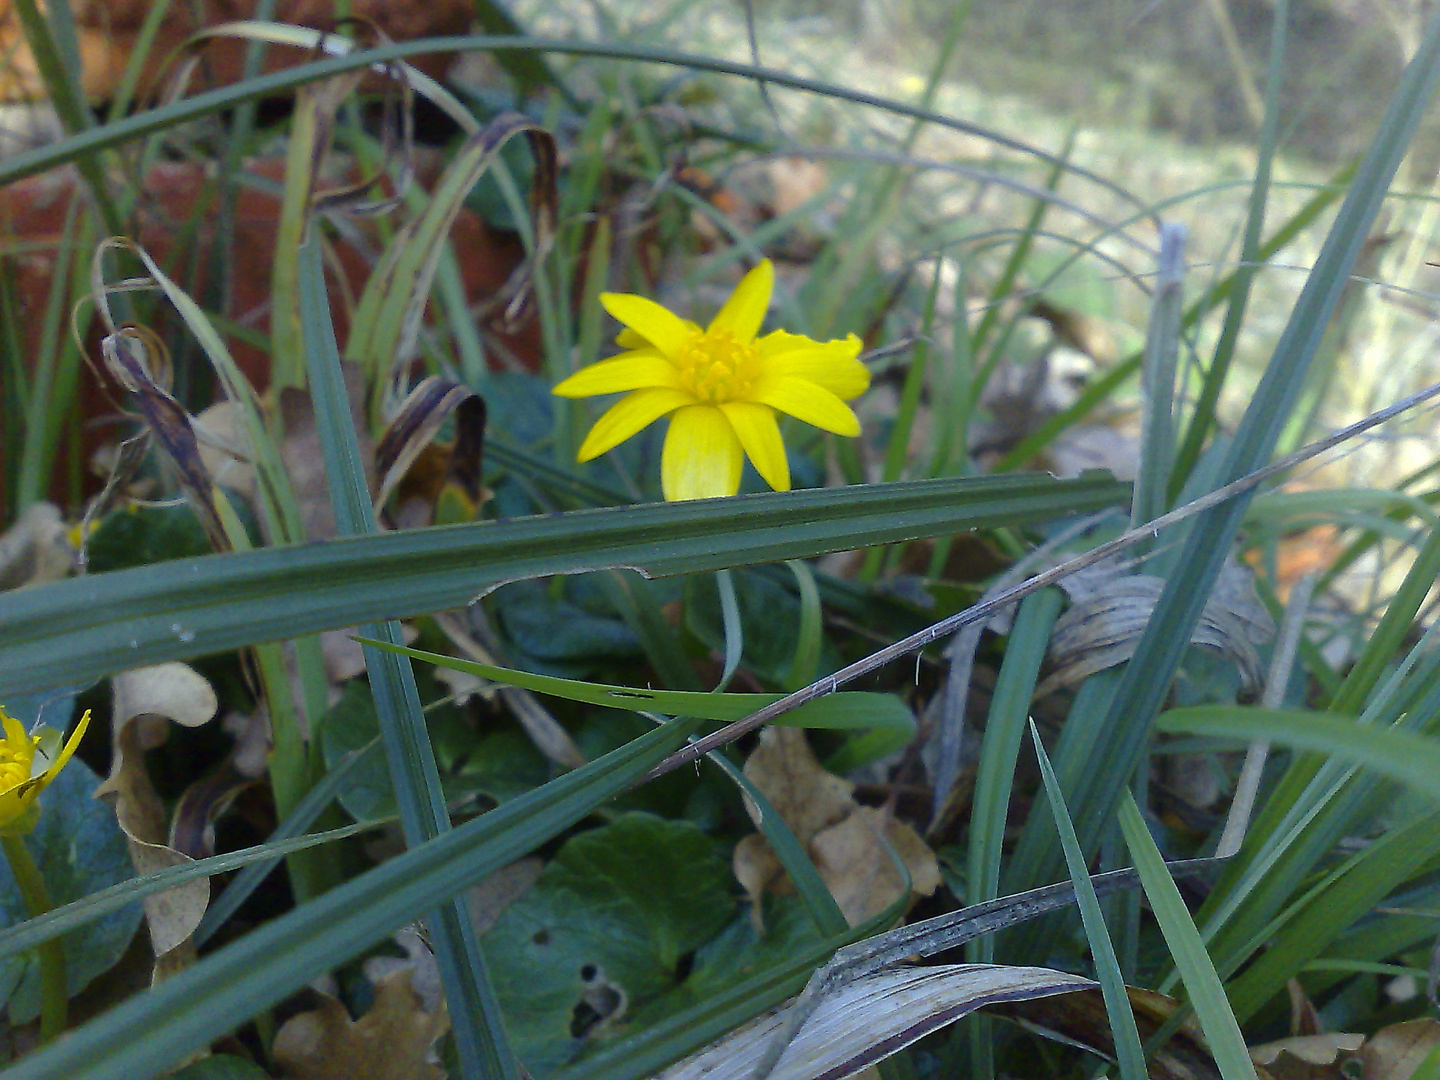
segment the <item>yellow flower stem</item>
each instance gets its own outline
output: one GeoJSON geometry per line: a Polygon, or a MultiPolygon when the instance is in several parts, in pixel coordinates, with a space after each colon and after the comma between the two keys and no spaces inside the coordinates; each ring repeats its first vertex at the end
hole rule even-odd
{"type": "MultiPolygon", "coordinates": [[[[61,938],[53,938],[38,946],[41,982],[41,1010],[39,1039],[42,1045],[51,1041],[63,1031],[67,1022],[68,992],[64,953],[61,938]]],[[[52,906],[43,878],[20,835],[0,835],[0,841],[30,916],[37,917],[50,911],[52,906]]]]}

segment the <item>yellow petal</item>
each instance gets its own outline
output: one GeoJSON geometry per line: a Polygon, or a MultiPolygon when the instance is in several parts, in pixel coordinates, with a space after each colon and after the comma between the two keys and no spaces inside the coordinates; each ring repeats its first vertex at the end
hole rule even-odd
{"type": "Polygon", "coordinates": [[[662,485],[665,498],[671,501],[728,496],[738,492],[743,456],[741,444],[726,415],[716,407],[707,405],[691,405],[677,411],[671,419],[662,456],[662,485]]]}
{"type": "Polygon", "coordinates": [[[649,388],[633,391],[614,405],[597,420],[584,441],[577,456],[579,462],[589,461],[629,438],[670,411],[693,402],[691,395],[669,388],[649,388]]]}
{"type": "Polygon", "coordinates": [[[623,327],[615,339],[616,343],[625,349],[630,350],[653,348],[643,336],[628,327],[623,327]]]}
{"type": "Polygon", "coordinates": [[[627,391],[657,386],[678,388],[678,373],[673,364],[653,350],[647,349],[590,365],[573,374],[555,387],[552,392],[559,396],[572,398],[627,391]]]}
{"type": "Polygon", "coordinates": [[[869,371],[855,357],[860,342],[855,339],[855,352],[851,351],[848,342],[834,342],[787,351],[766,361],[765,368],[767,374],[800,378],[820,385],[843,400],[853,399],[868,389],[871,377],[869,371]]]}
{"type": "Polygon", "coordinates": [[[782,491],[790,490],[790,477],[786,452],[773,411],[769,406],[746,402],[726,402],[719,406],[735,431],[745,452],[760,475],[773,490],[782,491]]]}
{"type": "Polygon", "coordinates": [[[67,763],[77,748],[87,729],[90,718],[90,711],[86,710],[79,721],[53,763],[49,765],[40,779],[42,787],[49,783],[67,763]]]}
{"type": "Polygon", "coordinates": [[[708,330],[727,329],[738,341],[749,342],[754,340],[767,312],[773,288],[773,265],[769,259],[763,259],[745,275],[710,324],[708,330]]]}
{"type": "Polygon", "coordinates": [[[811,381],[789,376],[772,376],[767,374],[755,386],[750,395],[751,400],[766,404],[812,425],[837,434],[854,437],[860,434],[860,425],[856,416],[843,401],[829,390],[811,381]]]}
{"type": "Polygon", "coordinates": [[[671,358],[677,356],[693,332],[685,321],[654,301],[634,294],[602,293],[600,297],[602,304],[609,313],[627,327],[634,331],[664,355],[671,358]]]}
{"type": "Polygon", "coordinates": [[[21,753],[23,748],[31,745],[31,740],[23,725],[16,719],[11,717],[0,709],[0,721],[3,725],[7,747],[13,753],[21,753]]]}
{"type": "Polygon", "coordinates": [[[820,347],[824,344],[806,336],[783,330],[775,330],[756,341],[762,359],[768,360],[783,353],[801,349],[820,347]]]}

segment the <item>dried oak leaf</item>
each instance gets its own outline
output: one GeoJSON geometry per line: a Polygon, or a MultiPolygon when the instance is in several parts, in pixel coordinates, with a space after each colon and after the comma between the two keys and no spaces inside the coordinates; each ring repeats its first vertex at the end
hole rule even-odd
{"type": "Polygon", "coordinates": [[[450,1025],[445,1012],[428,1013],[411,985],[410,971],[402,970],[378,982],[372,1007],[358,1020],[351,1020],[343,1004],[332,996],[322,994],[320,1008],[295,1015],[280,1028],[272,1047],[274,1060],[292,1080],[444,1080],[445,1071],[431,1060],[431,1047],[450,1025]]]}
{"type": "Polygon", "coordinates": [[[910,892],[919,895],[931,895],[941,882],[937,859],[913,829],[882,810],[858,805],[844,820],[814,836],[809,848],[820,874],[849,923],[854,927],[885,910],[901,893],[905,882],[887,844],[898,855],[910,878],[910,892]]]}
{"type": "Polygon", "coordinates": [[[1276,1080],[1341,1080],[1346,1075],[1342,1067],[1346,1058],[1365,1043],[1365,1035],[1341,1032],[1303,1035],[1280,1040],[1250,1048],[1250,1056],[1255,1063],[1264,1066],[1276,1080]]]}
{"type": "Polygon", "coordinates": [[[1423,1018],[1394,1024],[1380,1030],[1370,1037],[1356,1055],[1361,1064],[1360,1080],[1408,1080],[1440,1041],[1440,1020],[1423,1018]]]}
{"type": "MultiPolygon", "coordinates": [[[[854,802],[852,783],[825,771],[812,753],[801,729],[767,728],[744,766],[744,774],[765,797],[812,857],[820,876],[853,926],[893,904],[904,885],[894,857],[906,864],[914,894],[930,895],[941,880],[935,856],[912,829],[883,812],[854,802]]],[[[767,890],[784,894],[794,889],[765,837],[758,833],[741,839],[732,858],[735,876],[753,902],[752,918],[759,919],[761,895],[767,890]]],[[[760,825],[760,812],[746,801],[752,819],[760,825]]]]}

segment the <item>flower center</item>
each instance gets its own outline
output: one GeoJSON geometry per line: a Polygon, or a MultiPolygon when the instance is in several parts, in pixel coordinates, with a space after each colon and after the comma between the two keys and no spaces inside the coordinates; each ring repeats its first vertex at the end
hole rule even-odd
{"type": "Polygon", "coordinates": [[[694,333],[674,361],[679,369],[681,386],[703,402],[714,404],[746,398],[761,372],[759,351],[755,343],[738,341],[729,330],[718,329],[710,332],[694,333]]]}
{"type": "Polygon", "coordinates": [[[8,741],[0,740],[0,791],[12,789],[30,779],[33,756],[33,743],[28,742],[17,745],[8,741]]]}

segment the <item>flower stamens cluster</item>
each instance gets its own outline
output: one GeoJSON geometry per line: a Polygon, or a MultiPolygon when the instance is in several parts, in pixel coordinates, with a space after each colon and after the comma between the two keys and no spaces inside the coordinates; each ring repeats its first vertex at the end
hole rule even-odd
{"type": "Polygon", "coordinates": [[[722,329],[708,333],[693,334],[674,362],[678,369],[680,386],[702,400],[715,405],[729,401],[746,399],[762,371],[758,346],[738,341],[729,331],[722,329]]]}

